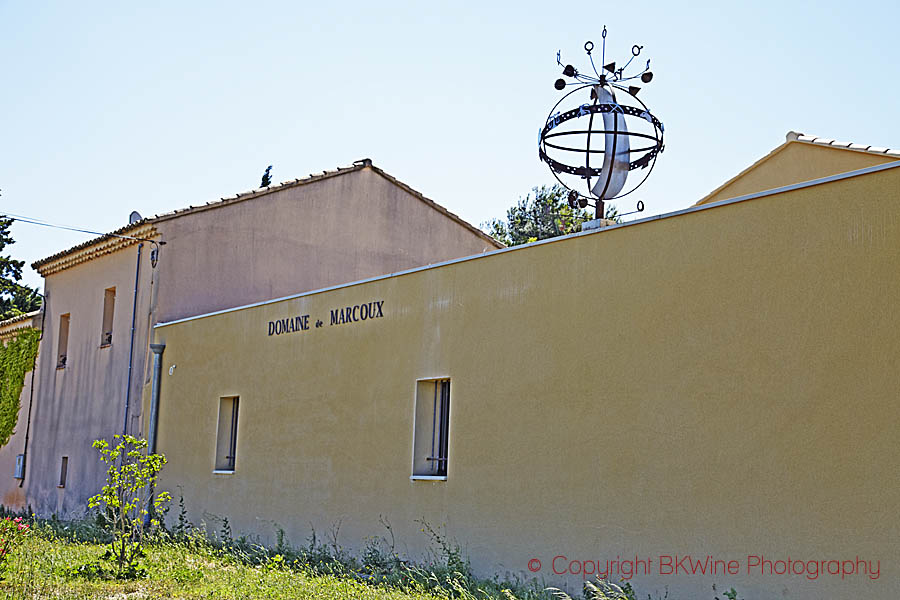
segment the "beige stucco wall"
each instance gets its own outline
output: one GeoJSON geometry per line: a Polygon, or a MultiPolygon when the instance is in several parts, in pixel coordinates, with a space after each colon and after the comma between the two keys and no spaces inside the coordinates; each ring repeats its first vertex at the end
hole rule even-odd
{"type": "Polygon", "coordinates": [[[16,426],[13,433],[8,442],[0,451],[0,476],[4,481],[0,503],[5,508],[20,511],[27,508],[26,491],[23,486],[19,486],[20,480],[14,478],[16,456],[23,453],[25,441],[31,385],[31,372],[29,371],[26,375],[22,391],[20,395],[20,407],[18,413],[16,426]]]}
{"type": "Polygon", "coordinates": [[[538,557],[545,580],[580,589],[580,576],[552,574],[553,557],[586,560],[690,554],[741,561],[741,573],[731,576],[667,576],[656,573],[633,580],[642,597],[668,587],[673,597],[712,597],[711,585],[738,587],[744,597],[895,599],[900,593],[900,522],[897,517],[900,410],[900,372],[895,367],[900,331],[900,191],[900,168],[833,183],[508,251],[423,271],[157,328],[156,339],[165,343],[158,448],[169,457],[162,486],[183,495],[192,518],[217,528],[210,515],[228,516],[236,531],[271,533],[276,521],[297,545],[305,542],[312,524],[320,536],[340,521],[341,543],[358,548],[367,536],[384,534],[379,516],[392,523],[400,551],[420,559],[428,543],[416,521],[422,518],[461,544],[478,572],[528,575],[527,562],[538,557]],[[447,482],[411,481],[414,392],[417,378],[451,378],[450,464],[447,482]],[[750,554],[779,559],[880,561],[879,579],[745,574],[750,554]],[[236,471],[228,475],[212,473],[219,397],[240,395],[236,471]],[[384,318],[331,326],[331,309],[384,300],[384,318]],[[269,337],[267,321],[306,314],[324,327],[269,337]]]}
{"type": "Polygon", "coordinates": [[[701,200],[696,204],[705,204],[817,179],[898,160],[897,156],[883,155],[835,147],[829,147],[797,141],[789,141],[701,200]]]}
{"type": "Polygon", "coordinates": [[[182,216],[156,223],[167,244],[163,249],[162,280],[158,320],[165,321],[289,295],[496,249],[496,245],[392,183],[368,167],[364,169],[276,191],[264,196],[182,216]]]}
{"type": "MultiPolygon", "coordinates": [[[[104,478],[103,466],[91,444],[94,439],[111,437],[123,430],[137,259],[137,244],[54,274],[45,279],[45,310],[44,333],[41,341],[24,488],[26,495],[23,501],[41,515],[79,516],[87,511],[86,498],[98,492],[104,478]],[[101,348],[104,290],[116,286],[112,344],[101,348]],[[66,368],[57,369],[60,314],[70,314],[66,368]],[[62,456],[69,457],[66,487],[58,488],[62,456]]],[[[150,245],[145,243],[142,253],[135,336],[131,405],[131,431],[140,431],[141,393],[145,371],[145,349],[147,344],[151,267],[149,257],[150,245]]],[[[11,473],[0,472],[0,490],[4,496],[19,489],[11,473]]],[[[0,450],[0,465],[23,450],[12,443],[0,450]]]]}

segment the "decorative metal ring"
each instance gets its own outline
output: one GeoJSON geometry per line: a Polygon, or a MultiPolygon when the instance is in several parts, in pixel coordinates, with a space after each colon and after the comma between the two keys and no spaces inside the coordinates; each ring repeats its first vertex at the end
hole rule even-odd
{"type": "MultiPolygon", "coordinates": [[[[652,172],[658,156],[665,149],[663,124],[638,96],[641,88],[629,82],[639,78],[646,85],[652,78],[647,60],[647,69],[635,74],[624,73],[634,58],[642,54],[643,46],[635,44],[631,47],[632,57],[617,70],[615,61],[603,66],[606,71],[601,75],[591,58],[593,74],[581,73],[557,56],[557,63],[563,68],[563,75],[576,80],[568,84],[564,79],[556,80],[555,87],[561,91],[566,90],[550,111],[538,134],[538,153],[540,160],[546,163],[555,179],[570,191],[570,204],[572,197],[597,200],[597,207],[602,206],[600,200],[611,200],[629,195],[638,189],[652,172]],[[558,110],[573,94],[590,92],[590,100],[565,110],[558,110]],[[637,169],[645,170],[626,187],[627,172],[637,169]],[[587,185],[587,193],[574,190],[583,185],[587,185]],[[587,181],[566,183],[572,177],[587,181]],[[583,147],[575,140],[584,135],[583,147]],[[602,117],[602,123],[596,128],[598,117],[602,117]],[[620,91],[627,95],[616,97],[620,91]],[[573,121],[583,118],[577,125],[573,121]]],[[[589,56],[597,45],[588,39],[583,48],[589,56]]],[[[605,26],[602,32],[604,56],[607,31],[605,26]]],[[[643,210],[643,202],[639,202],[637,213],[643,210]]]]}
{"type": "MultiPolygon", "coordinates": [[[[645,109],[643,110],[628,105],[612,104],[605,103],[601,104],[583,105],[577,108],[561,113],[549,117],[542,131],[545,134],[559,125],[564,122],[588,113],[611,113],[618,112],[625,115],[641,118],[649,121],[657,128],[662,129],[660,121],[645,109]]],[[[595,130],[591,133],[606,133],[595,130]]]]}

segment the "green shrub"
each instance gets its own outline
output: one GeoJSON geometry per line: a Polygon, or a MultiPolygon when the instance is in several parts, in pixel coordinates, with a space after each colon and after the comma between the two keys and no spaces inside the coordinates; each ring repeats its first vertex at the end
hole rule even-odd
{"type": "Polygon", "coordinates": [[[144,574],[137,561],[141,556],[147,525],[154,529],[159,524],[153,513],[157,513],[171,499],[167,491],[154,496],[153,491],[160,471],[166,460],[162,454],[144,454],[148,442],[129,436],[114,435],[114,439],[121,440],[114,448],[105,440],[97,440],[92,444],[100,453],[102,461],[108,464],[107,480],[100,493],[89,499],[89,506],[97,509],[112,534],[106,558],[111,559],[116,565],[116,578],[133,578],[144,574]]]}
{"type": "Polygon", "coordinates": [[[30,533],[30,526],[23,521],[22,517],[17,517],[13,518],[7,517],[0,520],[0,580],[4,579],[8,566],[9,557],[15,549],[22,544],[24,540],[30,533]]]}

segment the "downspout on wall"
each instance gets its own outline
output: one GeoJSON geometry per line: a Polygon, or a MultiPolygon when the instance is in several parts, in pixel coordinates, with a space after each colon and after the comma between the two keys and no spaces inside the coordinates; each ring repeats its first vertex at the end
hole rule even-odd
{"type": "MultiPolygon", "coordinates": [[[[159,408],[162,359],[162,355],[165,349],[165,344],[149,344],[154,357],[151,393],[151,400],[148,435],[148,444],[147,455],[156,454],[157,429],[159,408]]],[[[150,491],[150,495],[148,503],[149,509],[144,518],[144,522],[145,526],[149,526],[155,512],[155,506],[153,501],[154,491],[152,485],[150,491]]]]}
{"type": "Polygon", "coordinates": [[[122,435],[125,436],[128,432],[127,426],[129,413],[132,382],[135,337],[136,317],[141,259],[142,254],[143,242],[138,245],[133,304],[131,330],[126,395],[122,435]]]}
{"type": "MultiPolygon", "coordinates": [[[[159,241],[155,246],[150,255],[151,265],[151,273],[149,287],[149,303],[147,314],[146,330],[143,332],[147,340],[152,340],[152,333],[155,320],[155,314],[158,302],[159,287],[158,282],[161,270],[158,266],[159,257],[161,246],[167,243],[163,241],[159,241]]],[[[151,384],[152,372],[151,355],[148,352],[144,367],[144,376],[143,385],[151,384]]]]}
{"type": "Polygon", "coordinates": [[[148,454],[153,454],[156,452],[157,430],[160,395],[161,372],[162,364],[162,355],[165,349],[165,344],[149,344],[154,356],[151,395],[151,400],[148,435],[148,454]]]}

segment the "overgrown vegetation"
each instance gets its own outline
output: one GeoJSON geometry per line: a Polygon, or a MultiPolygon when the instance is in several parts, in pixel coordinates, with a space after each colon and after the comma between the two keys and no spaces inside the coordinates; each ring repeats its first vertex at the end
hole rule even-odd
{"type": "MultiPolygon", "coordinates": [[[[385,536],[370,540],[361,556],[355,558],[337,543],[335,528],[323,540],[314,531],[304,547],[293,548],[279,531],[277,547],[269,548],[243,537],[226,541],[192,526],[180,533],[162,527],[151,532],[144,547],[141,572],[132,579],[118,579],[111,571],[93,568],[108,548],[111,532],[94,521],[31,520],[33,531],[11,556],[8,579],[0,583],[0,598],[32,599],[62,597],[80,599],[136,598],[227,599],[248,598],[289,599],[300,598],[395,600],[425,600],[433,598],[486,599],[493,598],[533,600],[550,596],[538,587],[517,589],[492,581],[481,581],[457,570],[461,563],[455,558],[441,558],[443,545],[435,548],[435,561],[427,566],[410,565],[392,550],[389,525],[385,536]]],[[[453,547],[458,558],[460,549],[453,547]]]]}
{"type": "Polygon", "coordinates": [[[20,404],[20,395],[23,387],[26,374],[34,368],[38,350],[40,332],[30,328],[22,331],[4,345],[0,341],[0,447],[7,444],[16,427],[20,404]]]}
{"type": "Polygon", "coordinates": [[[31,528],[24,520],[21,516],[16,517],[8,517],[0,520],[0,580],[4,579],[9,565],[9,558],[25,540],[31,532],[31,528]]]}
{"type": "MultiPolygon", "coordinates": [[[[294,547],[287,541],[283,530],[276,524],[276,543],[273,548],[242,536],[234,539],[223,518],[214,534],[190,523],[180,501],[180,512],[169,529],[162,526],[149,531],[143,553],[141,572],[131,579],[117,579],[112,571],[92,569],[107,548],[112,536],[103,519],[71,521],[25,518],[32,529],[10,556],[6,580],[0,582],[0,600],[58,598],[85,600],[176,598],[184,600],[217,599],[307,599],[430,600],[437,597],[463,600],[543,600],[581,598],[588,600],[670,600],[669,594],[660,595],[638,594],[628,583],[586,582],[583,593],[573,596],[560,590],[546,589],[537,582],[485,580],[474,577],[459,546],[448,539],[442,530],[419,520],[422,529],[432,542],[428,560],[418,566],[402,559],[395,549],[391,524],[382,518],[385,534],[369,539],[359,557],[347,552],[338,542],[340,523],[336,523],[324,537],[313,530],[303,546],[294,547]]],[[[741,600],[732,588],[714,600],[741,600]]],[[[690,598],[693,600],[712,600],[713,594],[690,598]]],[[[0,515],[13,516],[0,506],[0,515]]]]}

